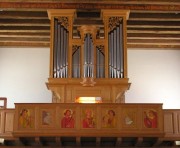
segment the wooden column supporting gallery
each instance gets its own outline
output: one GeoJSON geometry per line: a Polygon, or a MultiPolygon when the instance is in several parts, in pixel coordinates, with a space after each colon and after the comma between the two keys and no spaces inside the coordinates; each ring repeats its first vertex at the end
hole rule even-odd
{"type": "Polygon", "coordinates": [[[63,9],[57,10],[53,10],[48,10],[48,15],[51,22],[51,31],[50,54],[50,72],[48,82],[46,83],[47,87],[52,93],[53,97],[52,102],[55,103],[72,103],[76,102],[76,99],[80,97],[100,97],[103,103],[125,103],[125,92],[129,89],[130,85],[129,80],[127,74],[127,37],[126,33],[127,27],[126,23],[129,16],[129,11],[127,10],[115,11],[117,10],[101,10],[101,17],[103,21],[104,27],[104,37],[99,36],[100,27],[92,25],[82,25],[76,28],[79,33],[79,37],[73,38],[73,21],[76,16],[76,9],[63,9]]]}

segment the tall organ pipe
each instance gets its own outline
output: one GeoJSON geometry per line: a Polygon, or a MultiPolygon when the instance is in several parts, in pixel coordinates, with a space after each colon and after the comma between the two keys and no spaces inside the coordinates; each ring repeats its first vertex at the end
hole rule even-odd
{"type": "Polygon", "coordinates": [[[56,59],[57,67],[57,78],[60,78],[61,72],[61,24],[58,23],[58,32],[57,41],[58,39],[57,46],[57,61],[56,59]]]}
{"type": "Polygon", "coordinates": [[[54,47],[53,52],[53,77],[56,78],[57,78],[58,74],[57,73],[57,51],[58,37],[58,20],[56,19],[54,19],[54,38],[53,49],[54,47]]]}
{"type": "Polygon", "coordinates": [[[117,78],[122,78],[120,77],[121,63],[121,59],[120,46],[120,28],[121,27],[117,26],[117,56],[116,54],[117,58],[117,78]]]}
{"type": "Polygon", "coordinates": [[[124,76],[124,67],[123,62],[124,58],[123,47],[123,35],[122,22],[119,23],[114,29],[110,31],[108,35],[109,53],[109,77],[112,78],[123,78],[124,76]]]}
{"type": "Polygon", "coordinates": [[[113,39],[114,49],[113,47],[114,52],[112,53],[114,53],[113,57],[113,61],[114,65],[113,63],[114,67],[113,65],[113,72],[114,70],[113,74],[114,72],[114,78],[116,78],[117,72],[117,59],[116,61],[117,57],[117,42],[116,33],[116,29],[114,29],[113,32],[113,39]]]}
{"type": "Polygon", "coordinates": [[[66,61],[65,59],[66,63],[66,67],[64,68],[66,68],[65,72],[66,70],[66,75],[65,76],[67,79],[68,75],[68,55],[69,43],[69,39],[68,41],[69,37],[69,33],[66,29],[66,46],[67,44],[66,48],[65,52],[66,50],[66,55],[65,53],[66,61]]]}
{"type": "Polygon", "coordinates": [[[121,73],[120,71],[121,75],[120,73],[122,79],[124,76],[124,64],[123,60],[124,62],[124,58],[123,45],[124,47],[123,42],[123,27],[121,22],[120,24],[120,56],[121,64],[120,62],[121,67],[120,65],[121,69],[121,73]]]}
{"type": "Polygon", "coordinates": [[[109,32],[108,37],[108,43],[109,55],[108,60],[109,58],[109,77],[111,78],[112,73],[111,68],[111,53],[112,55],[111,50],[111,34],[109,32]]]}
{"type": "Polygon", "coordinates": [[[53,59],[54,73],[53,77],[56,78],[65,78],[67,77],[68,63],[68,31],[61,23],[62,22],[58,22],[58,19],[55,18],[54,21],[54,50],[53,59]]]}
{"type": "Polygon", "coordinates": [[[72,57],[73,63],[73,73],[72,74],[74,78],[80,78],[80,47],[77,47],[77,50],[73,53],[72,57]]]}
{"type": "Polygon", "coordinates": [[[104,68],[104,55],[101,50],[101,48],[96,48],[96,59],[97,57],[96,61],[96,65],[97,63],[96,68],[96,77],[99,78],[104,78],[105,74],[104,71],[105,73],[104,68]]]}
{"type": "Polygon", "coordinates": [[[84,77],[93,77],[93,70],[94,72],[93,67],[93,62],[94,64],[93,59],[93,41],[91,37],[91,33],[90,35],[89,33],[85,35],[84,46],[84,77]]]}

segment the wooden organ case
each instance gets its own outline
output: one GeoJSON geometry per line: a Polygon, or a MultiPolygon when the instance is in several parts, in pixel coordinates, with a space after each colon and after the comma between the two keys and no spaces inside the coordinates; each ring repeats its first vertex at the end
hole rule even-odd
{"type": "Polygon", "coordinates": [[[48,89],[52,91],[53,98],[52,101],[54,103],[71,103],[76,102],[77,97],[101,97],[103,103],[125,103],[125,92],[129,89],[130,85],[129,80],[127,77],[127,58],[126,35],[126,22],[129,16],[129,11],[125,10],[101,10],[101,17],[104,25],[103,30],[104,36],[102,37],[99,36],[100,29],[99,26],[91,25],[84,25],[77,27],[77,32],[79,33],[79,37],[73,38],[73,22],[76,16],[76,10],[72,9],[65,9],[63,10],[48,10],[48,15],[51,22],[51,35],[50,58],[50,75],[46,84],[48,89]]]}

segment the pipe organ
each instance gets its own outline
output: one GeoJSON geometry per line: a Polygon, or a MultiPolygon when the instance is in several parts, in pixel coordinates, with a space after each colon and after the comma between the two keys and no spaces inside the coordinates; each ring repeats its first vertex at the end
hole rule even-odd
{"type": "Polygon", "coordinates": [[[75,102],[76,97],[101,97],[104,102],[118,102],[125,103],[124,97],[125,91],[129,89],[130,84],[128,83],[127,72],[127,58],[126,35],[126,20],[128,19],[129,11],[125,10],[124,11],[110,10],[101,10],[101,18],[103,21],[103,30],[101,26],[93,25],[83,25],[76,27],[74,27],[73,21],[77,18],[76,12],[73,8],[69,10],[48,10],[48,15],[51,22],[51,37],[50,72],[50,76],[48,80],[47,87],[52,91],[53,97],[53,102],[75,102]],[[79,35],[75,38],[73,35],[74,28],[75,28],[79,35]],[[103,36],[100,37],[99,32],[103,32],[103,36]]]}

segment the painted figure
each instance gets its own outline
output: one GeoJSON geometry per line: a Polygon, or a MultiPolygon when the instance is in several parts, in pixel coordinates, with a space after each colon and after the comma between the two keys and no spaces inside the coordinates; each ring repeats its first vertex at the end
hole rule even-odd
{"type": "Polygon", "coordinates": [[[150,128],[157,128],[157,112],[154,110],[150,109],[149,111],[145,112],[144,111],[145,116],[144,119],[144,123],[145,127],[150,128]]]}
{"type": "Polygon", "coordinates": [[[72,110],[68,109],[67,108],[64,112],[64,116],[61,120],[61,127],[64,128],[74,128],[75,121],[73,115],[74,114],[72,110]]]}
{"type": "Polygon", "coordinates": [[[85,118],[83,120],[83,128],[95,128],[95,121],[93,115],[93,111],[89,109],[88,108],[85,112],[85,118]]]}
{"type": "Polygon", "coordinates": [[[19,121],[20,126],[24,128],[30,127],[31,129],[32,125],[32,118],[30,114],[29,110],[26,109],[22,109],[20,114],[19,121]]]}
{"type": "Polygon", "coordinates": [[[114,110],[108,110],[107,114],[103,117],[102,122],[102,127],[109,128],[114,128],[116,125],[115,113],[114,110]]]}
{"type": "Polygon", "coordinates": [[[45,125],[50,125],[51,123],[51,116],[50,112],[44,111],[42,113],[42,124],[45,125]]]}

